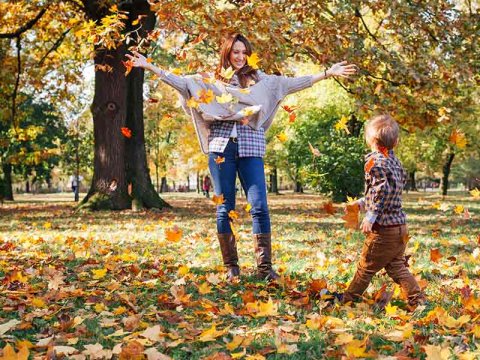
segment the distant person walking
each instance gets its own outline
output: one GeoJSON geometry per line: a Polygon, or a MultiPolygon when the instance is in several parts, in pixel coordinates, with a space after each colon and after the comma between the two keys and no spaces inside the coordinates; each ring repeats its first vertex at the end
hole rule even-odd
{"type": "Polygon", "coordinates": [[[205,175],[205,176],[202,183],[202,188],[204,196],[206,196],[206,198],[210,198],[209,193],[212,185],[210,177],[207,175],[205,175]]]}

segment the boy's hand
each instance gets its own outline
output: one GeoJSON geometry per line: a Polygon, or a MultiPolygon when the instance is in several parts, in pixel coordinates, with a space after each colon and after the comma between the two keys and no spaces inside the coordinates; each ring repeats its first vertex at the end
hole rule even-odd
{"type": "Polygon", "coordinates": [[[369,222],[366,218],[364,218],[360,227],[362,232],[365,234],[370,233],[372,231],[373,223],[369,222]]]}

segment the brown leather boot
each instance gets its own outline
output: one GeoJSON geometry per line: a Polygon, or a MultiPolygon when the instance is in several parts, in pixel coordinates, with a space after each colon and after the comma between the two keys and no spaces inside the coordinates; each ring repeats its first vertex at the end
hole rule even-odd
{"type": "Polygon", "coordinates": [[[227,279],[229,282],[240,275],[240,270],[238,264],[238,257],[235,236],[231,233],[227,233],[221,234],[217,234],[219,240],[221,252],[222,254],[223,262],[227,269],[227,279]]]}
{"type": "Polygon", "coordinates": [[[267,233],[263,234],[253,234],[255,248],[255,252],[258,272],[258,277],[265,280],[275,280],[281,277],[272,269],[271,244],[271,233],[267,233]]]}

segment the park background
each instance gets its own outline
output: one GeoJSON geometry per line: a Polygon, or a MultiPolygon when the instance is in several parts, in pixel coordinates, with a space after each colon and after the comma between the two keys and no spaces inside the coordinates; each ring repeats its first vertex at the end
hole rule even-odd
{"type": "Polygon", "coordinates": [[[479,271],[480,124],[479,115],[479,1],[223,1],[142,1],[72,0],[68,1],[5,1],[0,4],[0,163],[0,231],[0,277],[1,281],[0,344],[4,358],[36,356],[80,358],[248,358],[290,358],[389,357],[447,359],[454,355],[466,359],[478,357],[479,271]],[[358,74],[350,79],[329,79],[286,99],[267,135],[266,165],[275,240],[275,263],[285,278],[277,288],[254,281],[249,219],[244,198],[240,199],[235,222],[241,247],[242,282],[227,286],[221,276],[220,255],[214,232],[215,205],[200,193],[200,180],[207,172],[207,158],[200,150],[192,124],[179,105],[177,94],[152,75],[131,67],[124,54],[133,49],[142,51],[158,66],[183,75],[214,70],[222,37],[231,32],[242,32],[252,41],[260,69],[268,73],[296,76],[318,72],[342,59],[358,65],[358,74]],[[396,152],[410,175],[405,200],[412,235],[407,252],[414,273],[426,289],[431,303],[411,314],[400,292],[383,275],[377,276],[361,306],[326,308],[321,289],[341,291],[351,278],[364,236],[342,224],[342,203],[363,192],[364,122],[374,114],[389,112],[401,125],[401,142],[396,152]],[[72,202],[71,176],[81,175],[79,203],[72,202]],[[394,295],[385,312],[377,313],[369,306],[384,299],[391,291],[394,295]]]}

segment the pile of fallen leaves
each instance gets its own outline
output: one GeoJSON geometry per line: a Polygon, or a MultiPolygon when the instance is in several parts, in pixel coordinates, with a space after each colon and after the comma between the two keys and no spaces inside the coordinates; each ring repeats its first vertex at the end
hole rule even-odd
{"type": "Polygon", "coordinates": [[[237,213],[231,215],[238,242],[242,275],[239,281],[231,284],[225,281],[215,230],[214,203],[195,194],[167,195],[175,209],[161,212],[125,212],[74,213],[72,203],[50,203],[27,202],[6,204],[0,208],[0,341],[0,359],[56,358],[85,359],[161,359],[380,358],[474,359],[479,357],[480,317],[480,234],[478,226],[480,203],[472,196],[456,196],[443,200],[434,195],[414,194],[404,200],[411,230],[406,261],[426,293],[430,303],[416,309],[409,309],[402,291],[382,272],[375,277],[362,302],[349,306],[330,302],[326,290],[342,292],[353,275],[364,237],[354,228],[359,219],[357,209],[351,208],[344,214],[344,205],[334,204],[316,195],[284,195],[270,197],[273,230],[275,267],[282,275],[282,281],[270,284],[256,280],[247,203],[241,198],[237,213]],[[383,311],[376,305],[386,300],[383,311]]]}

